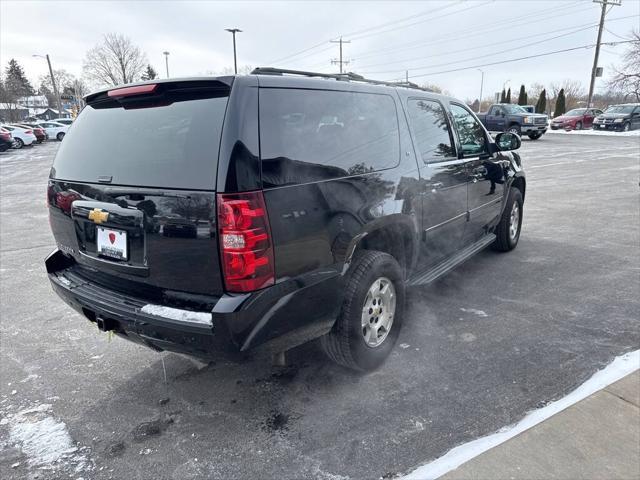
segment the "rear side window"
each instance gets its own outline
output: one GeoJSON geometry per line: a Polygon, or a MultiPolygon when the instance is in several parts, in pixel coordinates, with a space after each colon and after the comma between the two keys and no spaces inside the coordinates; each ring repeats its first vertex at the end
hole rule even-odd
{"type": "Polygon", "coordinates": [[[410,99],[408,102],[408,108],[411,126],[414,134],[417,148],[424,162],[437,162],[451,157],[455,157],[455,153],[452,145],[451,138],[446,115],[442,105],[436,101],[420,99],[410,99]]]}
{"type": "Polygon", "coordinates": [[[288,89],[260,89],[260,133],[263,183],[265,187],[304,183],[371,172],[396,166],[399,162],[399,133],[395,102],[390,95],[352,92],[288,89]]]}
{"type": "Polygon", "coordinates": [[[228,96],[174,102],[169,105],[126,109],[121,106],[102,107],[87,105],[77,119],[62,143],[53,165],[52,177],[63,180],[97,182],[100,177],[111,177],[111,184],[118,185],[213,190],[215,185],[218,153],[222,128],[228,96]]]}

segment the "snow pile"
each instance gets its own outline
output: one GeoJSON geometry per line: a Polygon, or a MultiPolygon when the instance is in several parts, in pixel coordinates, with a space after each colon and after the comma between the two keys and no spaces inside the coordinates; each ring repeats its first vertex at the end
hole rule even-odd
{"type": "Polygon", "coordinates": [[[597,372],[587,381],[566,396],[539,409],[529,412],[524,418],[514,425],[507,426],[494,433],[461,445],[454,448],[438,459],[417,468],[400,480],[427,480],[436,479],[457,468],[461,465],[544,421],[549,418],[630,374],[640,369],[640,349],[617,357],[605,368],[597,372]]]}
{"type": "Polygon", "coordinates": [[[640,129],[636,130],[632,130],[627,132],[621,132],[610,130],[594,130],[590,129],[578,130],[573,130],[567,131],[563,129],[555,130],[550,129],[545,133],[550,134],[560,134],[583,135],[606,136],[629,137],[640,137],[640,129]]]}
{"type": "Polygon", "coordinates": [[[48,414],[52,406],[48,404],[43,404],[36,407],[20,411],[11,419],[10,438],[11,442],[18,445],[27,457],[29,466],[52,469],[57,464],[73,463],[76,471],[83,470],[89,466],[88,460],[84,454],[80,453],[78,448],[73,441],[64,422],[57,420],[48,414]]]}
{"type": "Polygon", "coordinates": [[[203,312],[197,312],[173,308],[159,305],[147,304],[141,308],[141,312],[151,315],[184,322],[212,325],[212,317],[211,313],[203,312]]]}

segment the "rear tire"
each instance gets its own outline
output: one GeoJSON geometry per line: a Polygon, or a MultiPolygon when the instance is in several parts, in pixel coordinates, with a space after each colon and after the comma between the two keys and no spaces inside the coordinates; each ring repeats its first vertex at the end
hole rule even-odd
{"type": "Polygon", "coordinates": [[[24,144],[23,140],[22,140],[19,138],[15,138],[13,144],[13,148],[18,149],[19,149],[23,148],[24,144]]]}
{"type": "Polygon", "coordinates": [[[65,135],[65,133],[63,132],[59,132],[56,136],[56,138],[58,141],[62,141],[65,135]]]}
{"type": "Polygon", "coordinates": [[[496,228],[495,233],[497,238],[491,247],[497,251],[506,252],[514,249],[517,245],[520,237],[523,214],[523,199],[521,191],[513,186],[509,191],[509,195],[501,218],[496,228]]]}
{"type": "Polygon", "coordinates": [[[401,326],[404,312],[405,288],[403,273],[399,263],[390,255],[382,252],[362,250],[354,255],[345,286],[345,293],[340,313],[331,332],[321,338],[321,346],[329,358],[340,365],[359,371],[370,371],[380,366],[389,355],[397,339],[401,326]]]}

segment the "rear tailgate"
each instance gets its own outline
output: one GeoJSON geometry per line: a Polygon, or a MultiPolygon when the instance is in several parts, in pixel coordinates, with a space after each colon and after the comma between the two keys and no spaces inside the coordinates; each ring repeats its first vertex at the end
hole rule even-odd
{"type": "Polygon", "coordinates": [[[223,290],[216,237],[215,183],[219,146],[230,86],[219,81],[161,82],[153,88],[120,96],[106,92],[88,97],[87,105],[62,143],[52,167],[47,194],[52,230],[59,248],[77,262],[76,269],[84,276],[109,288],[155,300],[189,303],[190,297],[199,295],[218,296],[223,290]]]}

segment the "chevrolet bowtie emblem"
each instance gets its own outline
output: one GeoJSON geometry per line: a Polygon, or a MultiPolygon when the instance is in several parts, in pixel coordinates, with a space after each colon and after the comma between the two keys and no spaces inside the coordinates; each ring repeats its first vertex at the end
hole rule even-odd
{"type": "Polygon", "coordinates": [[[101,210],[102,209],[95,208],[89,212],[88,218],[97,224],[99,224],[107,221],[109,216],[109,213],[101,210]]]}

